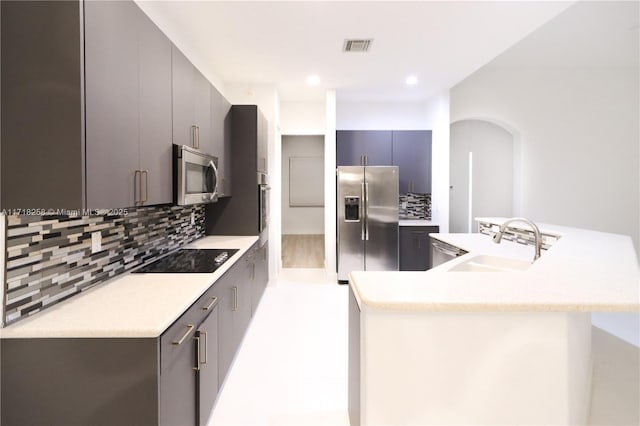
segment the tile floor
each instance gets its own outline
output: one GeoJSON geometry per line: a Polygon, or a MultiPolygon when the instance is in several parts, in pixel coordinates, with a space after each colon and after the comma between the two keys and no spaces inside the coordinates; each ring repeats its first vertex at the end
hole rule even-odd
{"type": "MultiPolygon", "coordinates": [[[[321,425],[340,426],[349,425],[347,410],[347,286],[341,286],[326,280],[324,269],[284,269],[276,284],[268,287],[246,335],[209,421],[208,426],[246,425],[311,426],[321,425]]],[[[594,369],[591,425],[640,425],[640,350],[594,327],[594,369]]]]}

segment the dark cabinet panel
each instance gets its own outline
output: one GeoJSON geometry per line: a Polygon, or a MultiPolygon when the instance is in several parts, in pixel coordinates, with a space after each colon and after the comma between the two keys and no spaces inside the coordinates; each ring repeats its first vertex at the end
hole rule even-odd
{"type": "Polygon", "coordinates": [[[0,207],[4,209],[41,209],[56,208],[78,209],[84,207],[84,146],[82,101],[83,97],[82,75],[80,2],[24,1],[0,1],[1,56],[2,70],[0,74],[1,86],[1,152],[0,207]]]}
{"type": "Polygon", "coordinates": [[[210,308],[211,312],[205,320],[198,328],[196,336],[198,340],[196,345],[197,355],[197,374],[198,404],[198,424],[202,426],[206,425],[218,393],[219,386],[218,355],[218,311],[217,306],[210,308]]]}
{"type": "Polygon", "coordinates": [[[171,119],[172,115],[171,86],[171,42],[141,10],[138,15],[139,65],[139,119],[140,169],[146,171],[143,184],[143,198],[146,205],[170,203],[172,199],[172,128],[171,119]]]}
{"type": "Polygon", "coordinates": [[[400,175],[399,192],[402,193],[412,192],[421,193],[431,193],[432,146],[431,131],[393,131],[392,137],[393,153],[393,165],[399,166],[400,175]]]}
{"type": "Polygon", "coordinates": [[[254,275],[252,285],[253,285],[252,304],[252,316],[254,315],[258,305],[263,295],[268,282],[269,271],[268,270],[268,240],[256,252],[253,259],[254,265],[254,275]]]}
{"type": "Polygon", "coordinates": [[[72,426],[95,425],[128,425],[155,426],[160,424],[158,406],[159,383],[158,379],[159,357],[158,338],[30,338],[1,340],[1,411],[0,425],[59,425],[72,426]]]}
{"type": "Polygon", "coordinates": [[[233,270],[228,272],[222,280],[216,283],[216,293],[218,298],[219,320],[219,348],[218,350],[219,358],[218,362],[219,366],[219,383],[222,384],[227,374],[233,360],[235,353],[235,345],[234,322],[235,290],[233,290],[233,284],[237,271],[233,270]]]}
{"type": "Polygon", "coordinates": [[[265,130],[268,126],[264,116],[256,105],[232,105],[231,110],[231,133],[233,137],[233,155],[231,160],[233,193],[232,197],[223,199],[216,203],[206,204],[206,234],[211,235],[260,235],[264,242],[266,238],[266,228],[259,232],[259,196],[257,174],[258,167],[257,163],[262,163],[266,167],[266,159],[260,160],[260,155],[266,155],[266,151],[260,147],[266,144],[267,136],[265,130]],[[261,149],[264,154],[258,153],[261,149]]]}
{"type": "Polygon", "coordinates": [[[336,166],[367,165],[371,166],[380,165],[392,165],[392,131],[345,130],[336,132],[336,166]]]}
{"type": "Polygon", "coordinates": [[[193,66],[177,47],[172,46],[172,79],[173,143],[179,145],[194,146],[195,130],[195,106],[194,95],[195,91],[194,70],[193,66]]]}
{"type": "Polygon", "coordinates": [[[423,271],[431,268],[431,249],[429,233],[438,233],[439,226],[400,226],[400,245],[399,249],[400,259],[400,271],[423,271]]]}
{"type": "Polygon", "coordinates": [[[219,189],[219,197],[227,197],[232,195],[231,172],[232,168],[231,163],[231,112],[231,104],[219,93],[215,87],[211,86],[211,135],[212,147],[210,153],[219,158],[218,159],[219,189]]]}
{"type": "Polygon", "coordinates": [[[85,2],[86,127],[87,203],[88,208],[106,208],[167,203],[172,200],[171,143],[171,43],[133,2],[85,2]]]}
{"type": "Polygon", "coordinates": [[[86,158],[87,208],[108,208],[132,206],[136,197],[134,193],[134,178],[139,165],[139,119],[138,110],[139,80],[137,30],[139,8],[132,2],[85,2],[85,62],[86,158]]]}
{"type": "Polygon", "coordinates": [[[208,153],[212,147],[211,122],[211,96],[210,83],[193,65],[185,55],[174,45],[172,49],[172,85],[173,101],[172,105],[173,113],[173,143],[180,145],[185,145],[196,148],[208,153]]]}

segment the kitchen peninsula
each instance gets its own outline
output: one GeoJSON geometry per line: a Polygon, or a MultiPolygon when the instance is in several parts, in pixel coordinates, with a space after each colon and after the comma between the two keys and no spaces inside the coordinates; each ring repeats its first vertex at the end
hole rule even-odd
{"type": "MultiPolygon", "coordinates": [[[[559,237],[540,259],[529,265],[534,253],[533,247],[506,241],[494,245],[490,236],[481,234],[432,234],[433,238],[466,250],[467,254],[425,272],[354,272],[350,274],[349,327],[349,412],[352,424],[585,424],[587,419],[591,384],[591,311],[640,311],[640,275],[635,252],[630,237],[552,225],[539,225],[543,233],[559,237]],[[497,262],[507,266],[500,273],[490,267],[497,262]]],[[[505,219],[485,218],[478,221],[500,225],[505,219]]]]}

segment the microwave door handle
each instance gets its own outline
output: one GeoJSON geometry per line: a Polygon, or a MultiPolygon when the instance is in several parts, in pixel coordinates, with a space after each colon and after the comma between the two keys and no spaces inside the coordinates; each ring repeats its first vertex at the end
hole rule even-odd
{"type": "Polygon", "coordinates": [[[208,166],[212,168],[214,173],[215,178],[215,182],[213,186],[213,191],[210,197],[210,200],[213,200],[217,195],[217,185],[219,176],[218,175],[218,171],[213,160],[210,160],[208,166]]]}

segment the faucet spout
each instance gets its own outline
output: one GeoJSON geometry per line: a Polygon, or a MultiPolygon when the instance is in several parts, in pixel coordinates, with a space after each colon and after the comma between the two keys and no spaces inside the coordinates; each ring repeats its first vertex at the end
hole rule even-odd
{"type": "Polygon", "coordinates": [[[541,233],[539,229],[536,224],[532,221],[528,219],[524,218],[512,218],[507,220],[500,225],[499,230],[493,237],[493,241],[496,243],[500,243],[507,226],[511,223],[516,222],[523,222],[529,225],[532,229],[534,234],[535,240],[535,253],[533,261],[535,261],[540,258],[541,253],[542,239],[541,233]]]}

